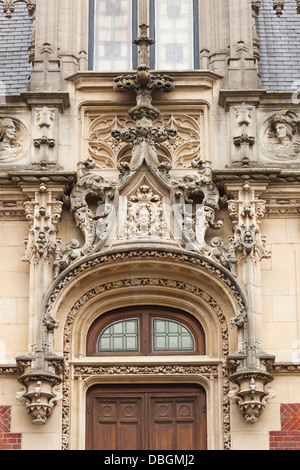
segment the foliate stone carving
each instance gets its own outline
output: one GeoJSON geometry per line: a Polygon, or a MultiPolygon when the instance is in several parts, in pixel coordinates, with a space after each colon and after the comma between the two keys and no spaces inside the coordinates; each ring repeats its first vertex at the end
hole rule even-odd
{"type": "Polygon", "coordinates": [[[204,115],[204,109],[198,113],[182,114],[178,112],[171,114],[162,112],[160,116],[153,122],[153,130],[150,126],[145,131],[145,137],[142,129],[135,127],[135,123],[132,119],[125,115],[119,114],[103,114],[96,116],[88,114],[86,118],[89,126],[87,133],[88,149],[89,156],[94,160],[98,169],[113,169],[117,168],[119,163],[125,162],[130,163],[132,155],[132,149],[135,142],[140,142],[144,138],[155,147],[156,154],[155,159],[156,163],[167,162],[171,164],[173,168],[190,168],[192,160],[198,156],[201,152],[201,144],[204,115]]]}
{"type": "Polygon", "coordinates": [[[231,240],[231,248],[235,253],[238,260],[244,263],[249,256],[253,262],[259,261],[264,258],[270,258],[270,253],[266,248],[266,239],[261,235],[260,220],[265,215],[265,201],[255,199],[255,192],[249,183],[245,183],[242,189],[239,193],[239,200],[232,200],[228,201],[228,206],[229,214],[235,226],[234,229],[234,235],[231,240]]]}
{"type": "Polygon", "coordinates": [[[260,13],[261,6],[262,0],[251,0],[252,8],[256,15],[259,15],[260,13]]]}
{"type": "Polygon", "coordinates": [[[263,134],[263,146],[268,156],[273,162],[280,161],[294,161],[300,158],[300,119],[298,115],[291,111],[285,110],[273,114],[267,121],[264,127],[263,134]]]}
{"type": "Polygon", "coordinates": [[[14,219],[17,220],[23,220],[25,219],[24,210],[24,201],[20,200],[18,200],[15,198],[11,198],[10,200],[6,200],[0,201],[0,220],[5,220],[3,219],[10,220],[14,219]]]}
{"type": "Polygon", "coordinates": [[[34,147],[39,149],[38,160],[38,164],[44,163],[45,165],[49,164],[54,163],[49,153],[49,149],[51,149],[56,145],[56,140],[54,137],[54,129],[55,113],[55,109],[51,109],[46,106],[42,108],[35,110],[36,126],[36,138],[34,138],[34,147]]]}
{"type": "Polygon", "coordinates": [[[51,190],[48,190],[47,185],[41,184],[38,191],[36,191],[34,200],[24,203],[26,217],[30,225],[29,237],[25,240],[26,252],[22,260],[32,262],[35,264],[39,263],[40,259],[43,258],[46,262],[50,264],[54,261],[57,248],[59,242],[57,238],[57,225],[60,219],[63,204],[61,201],[53,200],[51,190]]]}
{"type": "Polygon", "coordinates": [[[207,245],[206,238],[208,229],[218,230],[223,227],[223,220],[216,220],[216,213],[219,209],[220,195],[217,186],[213,183],[212,178],[211,171],[208,165],[197,159],[192,162],[195,169],[198,165],[198,171],[180,178],[170,180],[176,203],[174,209],[176,217],[177,227],[179,226],[185,242],[185,248],[191,251],[199,252],[203,255],[208,257],[221,264],[233,273],[235,272],[235,259],[232,252],[229,251],[220,238],[214,237],[211,245],[207,245]]]}
{"type": "Polygon", "coordinates": [[[27,131],[25,127],[18,119],[10,117],[6,117],[0,116],[0,163],[9,163],[17,160],[21,158],[27,153],[28,141],[28,135],[27,131]]]}

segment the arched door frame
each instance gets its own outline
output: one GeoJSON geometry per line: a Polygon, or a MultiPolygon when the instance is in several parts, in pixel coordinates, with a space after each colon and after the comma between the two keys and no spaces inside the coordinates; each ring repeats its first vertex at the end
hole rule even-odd
{"type": "Polygon", "coordinates": [[[225,364],[225,360],[229,352],[237,349],[238,339],[237,329],[229,328],[230,321],[239,315],[242,303],[245,307],[244,296],[230,274],[196,256],[188,256],[177,253],[145,252],[129,252],[100,255],[75,266],[56,281],[45,305],[45,309],[61,322],[55,334],[56,351],[63,350],[66,367],[64,375],[63,419],[62,428],[63,449],[84,449],[85,436],[81,431],[85,421],[84,397],[88,388],[97,383],[118,383],[128,381],[150,383],[154,381],[178,383],[182,381],[200,384],[206,390],[208,415],[208,444],[210,449],[230,448],[230,418],[228,392],[229,388],[228,374],[225,364]],[[134,298],[135,305],[149,305],[149,295],[157,305],[178,308],[192,315],[201,323],[208,339],[211,334],[214,338],[210,347],[208,342],[208,355],[162,360],[131,359],[122,363],[116,358],[102,360],[85,357],[85,338],[89,327],[97,317],[113,308],[131,306],[134,298]]]}

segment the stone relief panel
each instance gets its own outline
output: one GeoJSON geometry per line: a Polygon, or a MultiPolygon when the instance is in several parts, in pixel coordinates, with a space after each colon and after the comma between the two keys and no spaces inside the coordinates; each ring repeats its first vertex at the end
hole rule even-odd
{"type": "Polygon", "coordinates": [[[271,115],[261,126],[260,139],[261,155],[263,159],[273,163],[300,163],[300,115],[294,112],[287,110],[283,110],[271,115]]]}
{"type": "Polygon", "coordinates": [[[54,108],[49,108],[46,106],[39,108],[34,108],[32,112],[33,144],[32,142],[33,148],[32,152],[33,158],[33,163],[38,164],[44,164],[53,165],[57,163],[58,120],[58,110],[54,108]]]}
{"type": "Polygon", "coordinates": [[[231,107],[230,118],[232,133],[232,141],[231,145],[232,161],[235,163],[246,164],[256,159],[255,150],[256,121],[256,108],[245,103],[240,104],[242,105],[231,107]]]}
{"type": "Polygon", "coordinates": [[[170,239],[170,230],[167,221],[165,203],[165,199],[163,195],[158,192],[156,188],[151,187],[151,183],[145,176],[139,183],[137,187],[132,190],[123,200],[127,207],[122,207],[122,212],[126,215],[126,219],[121,223],[119,240],[166,240],[170,239]]]}
{"type": "MultiPolygon", "coordinates": [[[[160,162],[167,162],[171,164],[174,169],[180,169],[191,168],[192,161],[197,157],[202,156],[203,149],[201,144],[204,137],[205,121],[205,106],[203,109],[199,109],[193,113],[187,114],[183,114],[179,112],[165,112],[152,123],[156,128],[163,127],[175,130],[174,136],[161,144],[157,151],[160,162]]],[[[86,120],[85,139],[87,150],[85,154],[88,158],[92,158],[96,163],[97,169],[116,169],[119,163],[130,161],[132,150],[130,142],[113,138],[111,133],[113,129],[124,129],[134,127],[135,123],[126,113],[114,114],[108,112],[100,115],[86,114],[86,120]]]]}
{"type": "Polygon", "coordinates": [[[15,117],[0,115],[0,164],[7,164],[17,162],[27,156],[29,144],[29,138],[27,129],[24,123],[15,117]]]}

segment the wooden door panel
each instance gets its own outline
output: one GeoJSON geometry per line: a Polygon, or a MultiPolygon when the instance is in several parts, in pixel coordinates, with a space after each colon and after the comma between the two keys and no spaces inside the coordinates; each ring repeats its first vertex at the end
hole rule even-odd
{"type": "Polygon", "coordinates": [[[183,450],[195,450],[200,447],[197,443],[197,429],[199,426],[199,418],[198,397],[186,397],[179,400],[177,397],[167,399],[163,398],[159,399],[156,394],[150,397],[150,437],[151,435],[150,446],[151,450],[170,450],[174,449],[183,450]]]}
{"type": "Polygon", "coordinates": [[[184,389],[174,386],[160,386],[126,387],[97,388],[88,394],[87,449],[92,450],[197,450],[206,448],[205,392],[200,388],[190,387],[190,394],[184,389]]]}
{"type": "Polygon", "coordinates": [[[123,396],[111,398],[110,400],[105,397],[97,397],[92,397],[91,410],[92,408],[91,416],[93,421],[91,441],[90,445],[93,450],[139,450],[143,448],[142,435],[142,427],[143,421],[142,417],[143,403],[143,396],[128,399],[123,396]]]}

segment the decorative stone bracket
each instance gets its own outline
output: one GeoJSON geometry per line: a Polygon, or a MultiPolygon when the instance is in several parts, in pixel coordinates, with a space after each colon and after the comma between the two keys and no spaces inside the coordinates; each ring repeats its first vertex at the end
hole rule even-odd
{"type": "Polygon", "coordinates": [[[62,398],[62,396],[56,389],[61,382],[62,381],[60,377],[45,370],[31,369],[20,377],[19,381],[23,386],[23,391],[17,394],[17,399],[21,402],[25,402],[27,410],[32,419],[32,423],[36,425],[44,425],[52,414],[54,407],[62,398]]]}
{"type": "Polygon", "coordinates": [[[247,423],[256,423],[258,419],[264,410],[268,402],[268,400],[274,398],[276,395],[269,385],[273,378],[269,373],[252,369],[242,372],[238,372],[232,375],[230,379],[235,385],[234,389],[229,392],[229,397],[237,403],[244,418],[247,423]]]}
{"type": "Polygon", "coordinates": [[[18,401],[25,404],[34,425],[44,425],[52,414],[55,406],[63,398],[58,389],[62,381],[61,377],[63,370],[64,359],[56,356],[46,356],[38,359],[32,356],[17,357],[17,362],[18,368],[22,374],[18,380],[22,386],[22,391],[17,393],[16,397],[18,401]],[[35,363],[38,367],[33,367],[35,363]]]}

